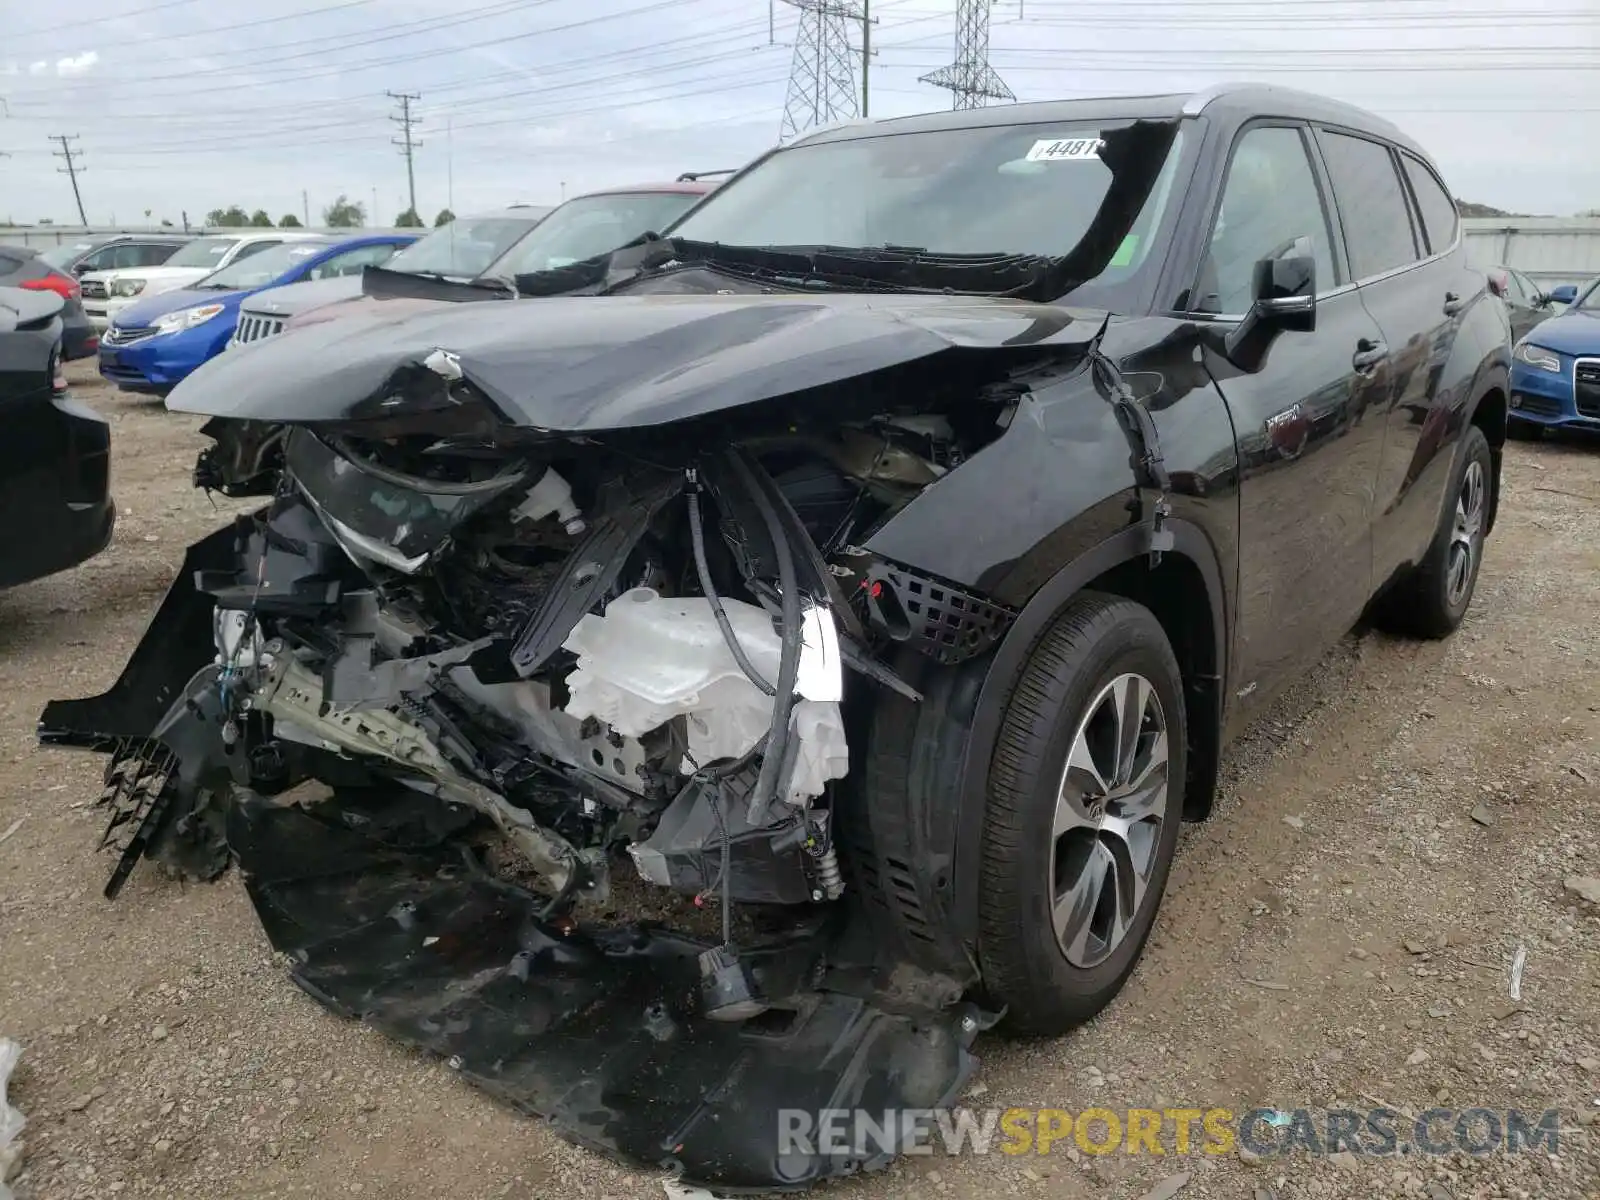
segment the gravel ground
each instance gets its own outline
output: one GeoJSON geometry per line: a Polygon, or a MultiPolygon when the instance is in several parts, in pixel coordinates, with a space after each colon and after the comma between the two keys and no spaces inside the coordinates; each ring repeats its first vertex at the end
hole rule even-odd
{"type": "MultiPolygon", "coordinates": [[[[883,1174],[818,1189],[837,1198],[1038,1196],[1064,1198],[1534,1197],[1594,1200],[1600,1185],[1600,910],[1565,881],[1600,873],[1600,458],[1594,445],[1510,446],[1504,510],[1466,627],[1443,645],[1354,634],[1231,751],[1217,815],[1187,833],[1148,956],[1121,998],[1093,1024],[1057,1042],[980,1041],[974,1106],[1228,1107],[1561,1108],[1560,1151],[1423,1158],[1087,1155],[1061,1144],[1050,1155],[907,1158],[883,1174]],[[1510,962],[1526,949],[1520,1005],[1509,1002],[1510,962]]],[[[36,750],[32,726],[46,698],[95,693],[113,680],[189,543],[226,515],[188,486],[197,426],[153,403],[109,394],[79,367],[79,393],[113,419],[120,526],[111,550],[81,569],[0,596],[0,1030],[25,1046],[12,1097],[29,1118],[18,1200],[113,1197],[662,1197],[661,1181],[571,1147],[453,1078],[448,1068],[326,1013],[299,993],[273,961],[237,879],[187,888],[140,869],[115,905],[99,895],[111,863],[92,852],[104,820],[86,806],[97,792],[101,760],[36,750]]]]}

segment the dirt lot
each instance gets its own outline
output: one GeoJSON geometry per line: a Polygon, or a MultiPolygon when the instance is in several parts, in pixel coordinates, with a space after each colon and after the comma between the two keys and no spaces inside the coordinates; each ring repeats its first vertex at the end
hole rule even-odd
{"type": "MultiPolygon", "coordinates": [[[[1353,635],[1231,753],[1218,815],[1186,836],[1151,951],[1122,998],[1094,1025],[1060,1041],[1025,1044],[982,1038],[974,1106],[1277,1107],[1562,1109],[1559,1151],[1419,1158],[1086,1155],[1065,1142],[1048,1155],[910,1158],[882,1175],[821,1189],[834,1197],[1266,1197],[1593,1198],[1600,1192],[1600,910],[1563,883],[1600,870],[1600,447],[1547,443],[1509,448],[1505,507],[1466,628],[1444,645],[1353,635]],[[1526,949],[1520,1006],[1509,1003],[1510,962],[1526,949]]],[[[37,751],[32,726],[46,698],[97,692],[114,678],[189,543],[223,515],[186,483],[199,436],[158,404],[109,395],[80,370],[81,394],[115,420],[115,487],[123,513],[114,546],[83,569],[0,596],[0,1031],[26,1047],[12,1093],[29,1120],[18,1198],[376,1196],[402,1198],[663,1197],[660,1181],[572,1148],[453,1078],[447,1068],[325,1013],[297,991],[274,963],[237,880],[185,888],[140,869],[116,905],[99,895],[111,862],[92,852],[104,819],[86,806],[98,790],[99,759],[37,751]]]]}

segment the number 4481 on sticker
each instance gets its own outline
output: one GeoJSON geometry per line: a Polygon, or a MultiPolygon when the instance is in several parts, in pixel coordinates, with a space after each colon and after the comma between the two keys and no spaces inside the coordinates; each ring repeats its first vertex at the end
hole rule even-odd
{"type": "Polygon", "coordinates": [[[1104,145],[1104,140],[1099,138],[1073,138],[1069,139],[1048,139],[1036,141],[1025,157],[1027,161],[1075,161],[1098,160],[1099,152],[1104,145]]]}

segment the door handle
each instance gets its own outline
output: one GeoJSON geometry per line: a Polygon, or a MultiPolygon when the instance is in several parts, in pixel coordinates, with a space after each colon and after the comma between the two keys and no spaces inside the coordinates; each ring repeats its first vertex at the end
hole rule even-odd
{"type": "Polygon", "coordinates": [[[1352,358],[1352,365],[1357,372],[1364,375],[1371,375],[1378,366],[1389,357],[1388,347],[1383,343],[1364,338],[1358,342],[1357,350],[1352,358]]]}
{"type": "Polygon", "coordinates": [[[1458,314],[1463,306],[1460,295],[1454,292],[1446,292],[1443,309],[1444,315],[1453,316],[1458,314]]]}

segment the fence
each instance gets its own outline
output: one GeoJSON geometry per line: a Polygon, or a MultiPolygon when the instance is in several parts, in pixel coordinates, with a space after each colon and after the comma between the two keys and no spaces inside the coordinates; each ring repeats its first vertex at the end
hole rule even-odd
{"type": "Polygon", "coordinates": [[[1523,273],[1545,290],[1565,284],[1581,285],[1600,275],[1600,218],[1467,218],[1462,221],[1466,244],[1473,261],[1481,266],[1506,265],[1523,273]]]}

